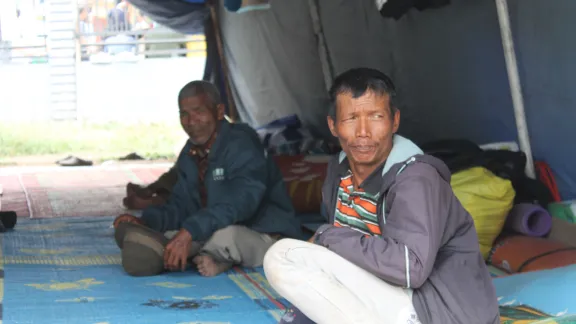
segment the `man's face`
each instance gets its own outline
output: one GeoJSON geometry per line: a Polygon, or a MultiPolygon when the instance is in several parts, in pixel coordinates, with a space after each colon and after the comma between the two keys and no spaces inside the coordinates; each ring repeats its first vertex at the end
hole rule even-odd
{"type": "Polygon", "coordinates": [[[204,94],[185,98],[179,102],[180,108],[180,121],[183,128],[188,135],[192,143],[198,145],[205,144],[216,130],[218,122],[223,119],[224,113],[224,108],[222,104],[214,106],[209,98],[204,94]]]}
{"type": "Polygon", "coordinates": [[[400,114],[398,110],[393,116],[390,108],[390,99],[388,95],[377,95],[368,90],[363,96],[354,99],[351,93],[344,93],[337,96],[336,101],[336,120],[328,116],[328,125],[333,135],[338,138],[343,150],[352,164],[370,167],[379,165],[386,160],[392,148],[393,136],[399,126],[400,114]]]}
{"type": "Polygon", "coordinates": [[[88,17],[88,11],[85,7],[80,13],[79,18],[80,21],[86,21],[88,17]]]}

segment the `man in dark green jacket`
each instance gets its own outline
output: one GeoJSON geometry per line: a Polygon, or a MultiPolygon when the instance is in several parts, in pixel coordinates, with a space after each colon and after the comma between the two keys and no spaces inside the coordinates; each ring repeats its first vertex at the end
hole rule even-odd
{"type": "Polygon", "coordinates": [[[181,123],[189,138],[177,161],[178,180],[166,204],[148,207],[140,218],[128,214],[121,215],[114,221],[116,241],[122,250],[122,263],[126,272],[135,276],[155,275],[167,270],[174,271],[185,270],[188,259],[192,257],[202,275],[214,276],[237,264],[252,267],[261,266],[267,249],[280,237],[301,238],[302,233],[284,183],[281,172],[265,151],[256,132],[246,124],[231,124],[224,120],[224,108],[217,90],[212,84],[202,81],[193,81],[182,89],[178,97],[181,123]]]}

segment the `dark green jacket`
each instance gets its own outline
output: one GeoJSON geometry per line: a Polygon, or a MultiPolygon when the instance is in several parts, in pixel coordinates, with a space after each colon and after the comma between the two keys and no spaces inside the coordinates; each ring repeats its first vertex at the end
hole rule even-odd
{"type": "Polygon", "coordinates": [[[178,180],[170,197],[166,204],[145,209],[141,219],[150,227],[162,232],[184,228],[189,231],[194,241],[205,241],[216,231],[233,224],[244,225],[258,232],[281,234],[286,237],[301,238],[303,234],[297,219],[280,170],[267,154],[256,132],[246,124],[231,124],[227,122],[221,122],[217,138],[209,154],[209,165],[204,179],[207,193],[207,208],[201,208],[200,201],[197,163],[188,154],[191,144],[186,143],[176,163],[178,170],[178,180]]]}

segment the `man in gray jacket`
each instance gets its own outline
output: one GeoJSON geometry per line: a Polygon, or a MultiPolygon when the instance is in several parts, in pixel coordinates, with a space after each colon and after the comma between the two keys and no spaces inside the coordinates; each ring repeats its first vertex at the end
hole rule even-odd
{"type": "Polygon", "coordinates": [[[327,118],[331,131],[339,140],[344,151],[329,164],[323,191],[323,200],[329,223],[320,227],[309,243],[290,239],[281,240],[271,247],[264,259],[265,273],[272,287],[296,307],[284,315],[281,323],[316,323],[443,324],[499,324],[498,302],[492,282],[481,254],[473,220],[454,195],[450,185],[450,172],[443,162],[422,152],[413,142],[395,134],[399,126],[400,114],[395,105],[395,89],[390,79],[379,71],[361,68],[345,72],[336,79],[330,92],[336,110],[327,118]]]}

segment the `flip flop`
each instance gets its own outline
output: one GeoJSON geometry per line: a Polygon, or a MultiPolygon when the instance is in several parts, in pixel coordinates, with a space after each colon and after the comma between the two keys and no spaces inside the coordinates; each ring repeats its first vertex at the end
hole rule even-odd
{"type": "Polygon", "coordinates": [[[59,161],[55,162],[61,166],[69,166],[67,167],[74,166],[92,166],[93,162],[88,160],[84,160],[77,157],[71,156],[68,157],[59,161]]]}
{"type": "Polygon", "coordinates": [[[122,157],[118,159],[122,161],[133,160],[145,160],[145,158],[141,156],[134,152],[131,153],[123,157],[122,157]]]}

